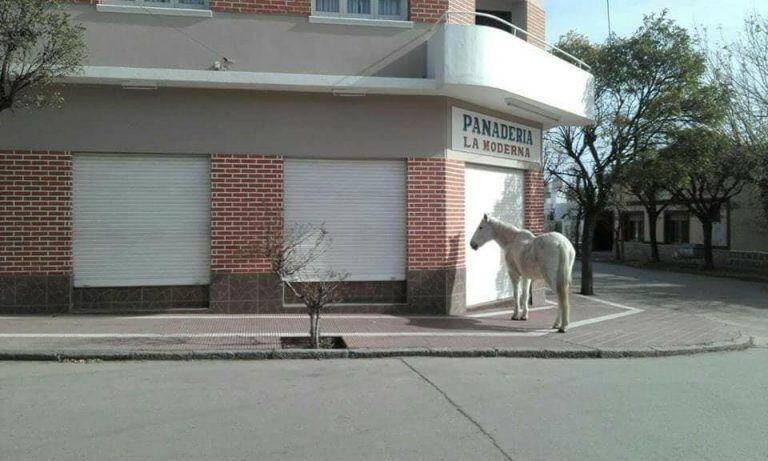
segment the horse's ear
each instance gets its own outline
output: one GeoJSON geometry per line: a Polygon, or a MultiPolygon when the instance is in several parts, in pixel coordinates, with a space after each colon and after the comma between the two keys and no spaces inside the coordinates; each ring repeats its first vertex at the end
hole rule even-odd
{"type": "Polygon", "coordinates": [[[488,221],[488,216],[486,212],[483,217],[484,222],[485,221],[488,221]]]}

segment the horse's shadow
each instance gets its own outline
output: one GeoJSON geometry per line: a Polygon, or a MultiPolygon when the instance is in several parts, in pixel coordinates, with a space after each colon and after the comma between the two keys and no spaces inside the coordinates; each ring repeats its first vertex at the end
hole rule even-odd
{"type": "Polygon", "coordinates": [[[493,331],[497,332],[518,333],[527,333],[547,327],[530,321],[511,321],[507,315],[506,317],[478,319],[474,318],[464,317],[430,318],[414,317],[407,317],[408,325],[423,329],[442,330],[493,331]],[[503,325],[499,323],[506,323],[509,325],[503,325]]]}

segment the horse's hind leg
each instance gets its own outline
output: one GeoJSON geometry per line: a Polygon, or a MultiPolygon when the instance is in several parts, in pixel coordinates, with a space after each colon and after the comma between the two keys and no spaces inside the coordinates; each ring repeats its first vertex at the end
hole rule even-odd
{"type": "Polygon", "coordinates": [[[560,328],[557,330],[561,333],[565,333],[566,330],[569,324],[569,317],[570,309],[568,297],[568,292],[564,293],[558,293],[558,299],[559,309],[561,312],[561,321],[560,328]]]}
{"type": "MultiPolygon", "coordinates": [[[[557,314],[556,319],[554,323],[552,328],[560,331],[563,327],[563,306],[558,302],[557,314]]],[[[553,291],[558,294],[556,282],[556,275],[554,276],[551,274],[545,274],[545,281],[553,291]]]]}
{"type": "Polygon", "coordinates": [[[520,309],[521,281],[520,275],[516,271],[510,270],[508,273],[512,283],[513,294],[514,310],[511,320],[519,320],[520,316],[520,309]]]}

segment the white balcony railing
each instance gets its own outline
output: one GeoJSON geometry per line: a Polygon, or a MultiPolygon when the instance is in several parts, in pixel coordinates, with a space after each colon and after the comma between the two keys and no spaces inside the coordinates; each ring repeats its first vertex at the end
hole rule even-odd
{"type": "MultiPolygon", "coordinates": [[[[493,27],[445,23],[437,25],[427,44],[427,77],[435,81],[442,94],[539,122],[545,127],[561,125],[584,125],[592,122],[593,100],[593,78],[588,65],[576,57],[549,45],[544,49],[526,41],[518,35],[525,32],[504,20],[499,22],[512,29],[513,33],[493,27]],[[547,50],[556,50],[558,56],[547,50]]],[[[477,16],[484,13],[469,13],[477,16]]]]}
{"type": "Polygon", "coordinates": [[[548,43],[543,39],[509,22],[494,15],[480,12],[458,11],[446,11],[441,17],[438,23],[445,22],[451,16],[465,16],[482,17],[490,19],[503,25],[510,28],[512,35],[519,38],[519,34],[525,37],[526,41],[538,43],[545,50],[556,56],[562,57],[581,69],[589,71],[591,68],[587,63],[573,55],[553,45],[548,43]]]}

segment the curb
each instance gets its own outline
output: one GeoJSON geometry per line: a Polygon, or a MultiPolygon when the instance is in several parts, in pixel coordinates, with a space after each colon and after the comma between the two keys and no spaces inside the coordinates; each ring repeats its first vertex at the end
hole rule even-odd
{"type": "Polygon", "coordinates": [[[473,349],[427,348],[322,350],[241,350],[219,351],[92,351],[58,352],[0,351],[0,361],[54,361],[58,362],[77,361],[178,361],[205,360],[254,360],[359,359],[419,357],[468,358],[493,357],[559,359],[605,359],[662,357],[745,350],[755,345],[752,337],[740,337],[733,341],[670,348],[604,349],[587,348],[577,349],[477,348],[473,349]]]}

